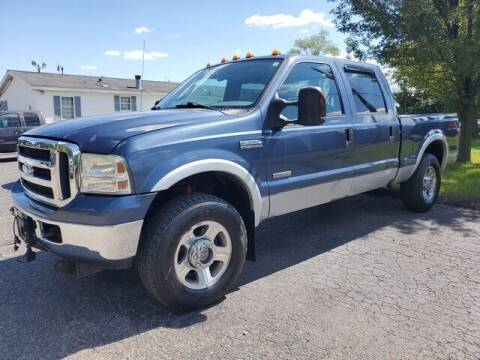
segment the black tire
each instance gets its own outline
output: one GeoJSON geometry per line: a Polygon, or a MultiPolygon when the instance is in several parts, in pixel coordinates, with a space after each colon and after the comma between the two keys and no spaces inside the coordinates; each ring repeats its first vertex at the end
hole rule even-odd
{"type": "Polygon", "coordinates": [[[138,271],[141,279],[148,292],[169,310],[173,312],[181,312],[205,307],[222,299],[237,279],[241,272],[245,261],[247,241],[245,226],[242,218],[235,208],[220,198],[211,195],[195,193],[173,199],[157,210],[149,219],[142,234],[138,258],[138,271]],[[186,231],[199,222],[209,220],[218,222],[228,231],[231,241],[231,256],[225,271],[214,285],[205,289],[190,289],[182,284],[176,274],[174,266],[176,251],[181,238],[186,231]]]}
{"type": "Polygon", "coordinates": [[[400,184],[400,192],[402,201],[406,209],[413,212],[421,213],[430,210],[437,200],[441,183],[441,174],[439,162],[435,156],[429,153],[425,153],[418,167],[412,176],[406,181],[400,184]],[[426,171],[432,166],[436,175],[436,183],[434,189],[433,198],[428,199],[424,196],[423,189],[423,181],[426,171]]]}

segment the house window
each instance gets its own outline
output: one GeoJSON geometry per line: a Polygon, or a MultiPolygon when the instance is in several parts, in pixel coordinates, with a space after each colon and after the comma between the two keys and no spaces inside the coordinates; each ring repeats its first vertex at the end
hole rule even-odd
{"type": "Polygon", "coordinates": [[[0,100],[0,111],[7,111],[8,109],[7,100],[0,100]]]}
{"type": "Polygon", "coordinates": [[[74,97],[61,97],[61,115],[62,119],[71,119],[75,117],[74,97]]]}
{"type": "Polygon", "coordinates": [[[120,96],[120,111],[131,111],[132,109],[131,97],[129,96],[120,96]]]}

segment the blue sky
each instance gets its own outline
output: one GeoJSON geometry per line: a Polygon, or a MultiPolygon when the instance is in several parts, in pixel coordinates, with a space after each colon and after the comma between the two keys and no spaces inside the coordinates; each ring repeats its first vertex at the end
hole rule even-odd
{"type": "Polygon", "coordinates": [[[287,52],[296,38],[309,36],[321,29],[329,30],[332,39],[343,51],[345,38],[331,25],[329,12],[334,5],[324,0],[268,0],[218,1],[208,0],[198,1],[188,0],[166,1],[113,1],[109,0],[57,1],[49,0],[37,1],[13,0],[2,2],[0,17],[0,78],[9,69],[35,70],[30,64],[31,60],[47,63],[46,71],[55,72],[58,64],[64,65],[65,73],[133,78],[141,69],[141,50],[145,39],[147,59],[144,74],[144,79],[180,81],[209,62],[218,62],[222,56],[230,57],[238,51],[242,57],[248,51],[253,51],[256,55],[269,54],[274,47],[287,52]]]}

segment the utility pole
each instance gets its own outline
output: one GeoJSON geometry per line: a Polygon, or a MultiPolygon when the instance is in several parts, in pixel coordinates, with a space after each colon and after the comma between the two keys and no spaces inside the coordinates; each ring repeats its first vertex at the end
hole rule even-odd
{"type": "Polygon", "coordinates": [[[140,90],[140,111],[143,111],[143,84],[142,84],[144,77],[144,64],[145,46],[145,39],[143,42],[142,61],[141,75],[140,90]]]}

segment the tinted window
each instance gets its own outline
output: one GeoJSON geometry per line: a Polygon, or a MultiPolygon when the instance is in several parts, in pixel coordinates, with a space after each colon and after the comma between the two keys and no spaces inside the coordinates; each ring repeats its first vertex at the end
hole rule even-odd
{"type": "Polygon", "coordinates": [[[352,93],[355,103],[357,113],[367,113],[386,112],[386,107],[384,98],[380,86],[374,73],[368,73],[347,71],[346,74],[352,89],[352,93]]]}
{"type": "MultiPolygon", "coordinates": [[[[306,63],[299,63],[292,69],[287,78],[278,91],[279,97],[289,101],[297,101],[300,88],[308,86],[313,86],[321,88],[327,99],[327,115],[343,114],[343,107],[336,83],[330,67],[326,64],[306,63]]],[[[298,106],[289,106],[281,113],[289,119],[296,119],[298,116],[298,106]]]]}
{"type": "Polygon", "coordinates": [[[24,118],[26,126],[38,126],[40,125],[40,121],[38,115],[34,113],[24,113],[24,118]]]}
{"type": "Polygon", "coordinates": [[[21,127],[21,122],[19,116],[16,114],[2,114],[4,115],[0,115],[0,127],[2,128],[17,127],[21,127]]]}

